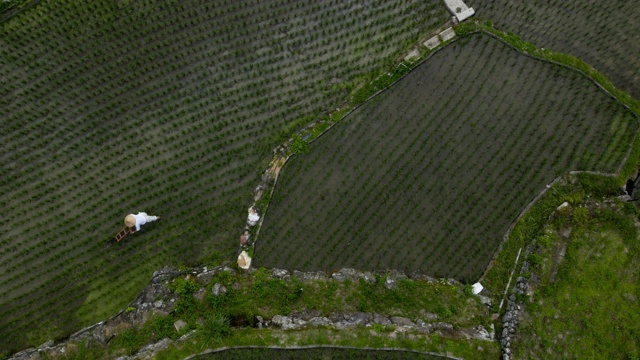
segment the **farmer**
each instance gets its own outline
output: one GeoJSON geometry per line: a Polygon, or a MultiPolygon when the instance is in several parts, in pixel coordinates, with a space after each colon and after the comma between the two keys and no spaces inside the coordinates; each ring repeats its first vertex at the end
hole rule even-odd
{"type": "Polygon", "coordinates": [[[158,216],[151,216],[144,212],[140,212],[136,215],[130,214],[125,217],[125,223],[127,227],[132,228],[135,226],[135,231],[132,229],[131,233],[139,231],[141,226],[146,224],[148,222],[153,222],[161,218],[158,216]]]}

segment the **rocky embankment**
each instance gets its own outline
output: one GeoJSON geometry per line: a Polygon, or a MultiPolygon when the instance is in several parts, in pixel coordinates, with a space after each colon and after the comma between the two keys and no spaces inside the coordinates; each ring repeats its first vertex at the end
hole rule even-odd
{"type": "MultiPolygon", "coordinates": [[[[94,346],[107,347],[112,338],[123,330],[142,325],[151,315],[167,315],[173,311],[179,295],[168,288],[169,282],[177,276],[190,275],[203,287],[192,296],[202,299],[206,285],[210,284],[215,274],[222,271],[236,273],[226,265],[210,269],[205,267],[182,271],[170,267],[166,267],[154,273],[151,281],[129,305],[115,316],[86,328],[57,343],[51,340],[36,348],[31,348],[15,354],[9,359],[14,360],[37,359],[61,357],[76,351],[81,343],[87,348],[94,346]]],[[[342,330],[359,327],[376,327],[385,329],[392,338],[401,333],[410,333],[426,337],[435,333],[440,336],[494,341],[493,329],[487,329],[480,325],[467,329],[458,329],[452,324],[442,321],[437,314],[427,313],[416,314],[415,318],[388,316],[376,313],[354,312],[337,312],[323,315],[318,310],[305,310],[288,314],[276,315],[269,319],[257,316],[253,322],[258,330],[270,328],[274,329],[293,330],[318,327],[342,330]]],[[[376,283],[378,273],[364,272],[351,269],[342,269],[329,275],[323,272],[306,272],[271,269],[271,277],[291,282],[292,276],[303,282],[322,281],[357,281],[361,279],[370,283],[376,283]]],[[[184,341],[194,334],[195,329],[176,340],[165,338],[156,343],[147,345],[132,356],[124,356],[118,359],[150,359],[157,352],[168,347],[173,343],[184,341]]],[[[406,278],[430,282],[445,282],[450,285],[462,285],[453,279],[439,280],[423,275],[407,275],[398,271],[385,272],[386,278],[384,285],[389,290],[396,289],[398,281],[406,278]]],[[[228,290],[221,284],[217,283],[212,286],[211,294],[218,297],[228,290]]]]}

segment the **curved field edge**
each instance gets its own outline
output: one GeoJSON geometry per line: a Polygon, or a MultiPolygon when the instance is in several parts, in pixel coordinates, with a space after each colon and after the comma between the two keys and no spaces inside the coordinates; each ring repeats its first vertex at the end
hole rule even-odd
{"type": "MultiPolygon", "coordinates": [[[[430,50],[419,43],[427,38],[424,38],[411,48],[419,51],[418,57],[411,60],[404,60],[395,65],[393,69],[376,77],[370,82],[354,90],[347,100],[339,105],[333,110],[326,113],[307,125],[301,130],[291,135],[288,140],[274,149],[274,155],[267,168],[263,171],[262,182],[256,189],[254,201],[252,206],[258,209],[262,214],[266,214],[279,178],[279,173],[293,155],[306,153],[310,143],[327,134],[331,129],[356,110],[401,80],[417,67],[428,60],[438,52],[457,40],[456,38],[442,42],[436,47],[430,50]]],[[[261,216],[258,226],[249,228],[250,235],[254,236],[254,240],[246,246],[240,247],[248,250],[250,257],[254,256],[254,248],[258,241],[260,232],[265,216],[261,216]]],[[[446,25],[430,35],[435,37],[446,25]]]]}
{"type": "Polygon", "coordinates": [[[640,100],[640,78],[638,74],[640,54],[640,44],[637,40],[640,36],[640,24],[636,20],[640,15],[640,10],[634,2],[617,0],[611,1],[591,1],[587,2],[556,0],[540,2],[536,1],[484,0],[470,0],[466,3],[476,9],[475,19],[488,19],[496,28],[510,31],[538,46],[573,55],[585,61],[601,71],[617,86],[624,89],[634,97],[640,100]]]}
{"type": "MultiPolygon", "coordinates": [[[[549,215],[561,204],[566,201],[574,202],[583,195],[584,190],[597,196],[614,194],[621,185],[636,172],[640,161],[640,132],[633,139],[627,155],[621,165],[617,174],[600,174],[585,172],[577,172],[569,176],[579,182],[581,190],[569,185],[562,179],[557,177],[550,189],[543,189],[520,214],[511,226],[499,248],[481,278],[493,295],[499,299],[502,292],[507,293],[506,287],[519,250],[526,246],[540,232],[549,215]]],[[[538,48],[532,44],[523,40],[515,34],[494,29],[491,23],[472,20],[460,24],[454,28],[457,36],[465,37],[478,32],[489,34],[509,45],[527,56],[570,68],[583,74],[599,86],[604,91],[633,112],[636,116],[640,116],[640,102],[623,90],[616,88],[608,78],[587,63],[571,55],[538,48]]],[[[290,149],[294,141],[298,141],[298,151],[304,151],[306,144],[323,135],[338,122],[342,120],[366,102],[400,80],[416,67],[449,44],[445,43],[433,51],[422,52],[428,56],[415,63],[405,65],[405,72],[398,66],[393,73],[393,77],[386,79],[387,87],[383,89],[372,86],[360,93],[369,95],[361,103],[332,113],[325,119],[331,122],[326,125],[311,124],[312,139],[302,140],[304,132],[289,140],[285,147],[290,149]]],[[[277,181],[277,173],[269,190],[270,195],[263,200],[261,208],[266,212],[277,181]]],[[[295,151],[291,151],[285,158],[277,157],[272,161],[282,168],[295,151]]]]}
{"type": "MultiPolygon", "coordinates": [[[[540,234],[550,216],[560,204],[567,201],[573,204],[580,203],[588,193],[599,196],[615,194],[618,188],[633,174],[637,171],[637,167],[640,162],[640,152],[639,137],[636,135],[625,160],[622,164],[618,174],[608,175],[600,175],[592,173],[579,173],[569,174],[563,179],[557,179],[551,188],[543,190],[529,205],[521,214],[512,227],[510,232],[484,275],[486,284],[494,296],[499,295],[509,279],[509,272],[518,265],[514,263],[518,249],[528,245],[533,239],[540,234]]],[[[530,55],[530,50],[535,50],[534,55],[538,58],[570,67],[582,72],[637,115],[640,113],[639,103],[625,92],[616,88],[605,77],[592,67],[580,60],[570,55],[557,53],[546,50],[542,51],[523,42],[518,38],[477,23],[470,24],[465,23],[463,28],[456,29],[459,36],[465,36],[472,32],[477,30],[489,32],[524,53],[530,55]]],[[[348,114],[343,114],[339,120],[343,118],[348,114]]]]}
{"type": "Polygon", "coordinates": [[[308,359],[310,356],[314,358],[322,358],[335,355],[332,352],[341,357],[347,356],[349,358],[362,358],[373,359],[402,359],[410,357],[413,359],[459,359],[459,358],[436,353],[413,350],[408,350],[400,348],[384,348],[358,347],[323,345],[310,345],[306,346],[270,346],[266,347],[256,346],[247,346],[210,350],[206,350],[199,354],[190,356],[184,360],[194,359],[198,360],[221,359],[263,359],[266,354],[269,358],[290,359],[308,359]]]}
{"type": "MultiPolygon", "coordinates": [[[[511,233],[509,241],[505,241],[504,246],[498,255],[498,261],[491,266],[487,275],[488,284],[494,294],[498,294],[506,282],[519,246],[525,246],[540,232],[548,218],[558,205],[565,201],[576,203],[585,195],[585,191],[599,194],[612,193],[616,191],[617,187],[625,181],[628,175],[633,173],[640,159],[640,149],[636,140],[619,174],[615,177],[581,173],[567,176],[574,184],[562,180],[545,192],[541,198],[533,203],[531,207],[517,222],[511,233]]],[[[195,353],[186,349],[171,349],[159,354],[159,358],[171,359],[175,356],[183,356],[195,353]]],[[[267,345],[280,342],[282,338],[275,337],[260,345],[267,345]]],[[[296,341],[300,340],[290,333],[290,340],[296,341]]],[[[248,338],[254,336],[248,333],[248,338]]]]}
{"type": "MultiPolygon", "coordinates": [[[[617,148],[613,149],[609,148],[606,152],[607,155],[601,155],[607,158],[613,154],[612,151],[616,151],[615,154],[616,154],[615,159],[615,166],[607,166],[606,169],[611,169],[608,171],[615,171],[618,167],[617,163],[618,164],[623,161],[624,158],[628,157],[628,153],[627,149],[630,147],[629,144],[632,140],[633,136],[630,135],[632,134],[627,133],[623,135],[624,139],[625,140],[620,140],[620,149],[617,148]]],[[[587,81],[588,77],[584,76],[585,75],[579,72],[574,72],[572,68],[566,69],[566,67],[560,67],[564,69],[563,71],[567,71],[570,75],[569,77],[570,79],[579,78],[584,79],[579,81],[577,80],[576,79],[576,83],[571,82],[572,85],[581,84],[580,87],[581,85],[584,89],[586,83],[587,84],[591,82],[587,81]]],[[[606,103],[612,102],[610,103],[615,104],[616,108],[618,103],[612,100],[610,100],[604,92],[600,92],[599,89],[593,88],[586,88],[588,89],[587,93],[591,95],[591,94],[595,94],[598,93],[597,98],[598,100],[602,99],[606,103]],[[604,100],[607,99],[609,100],[604,100]]],[[[624,116],[628,116],[630,117],[624,119],[629,121],[630,126],[633,130],[635,132],[637,128],[637,120],[635,116],[635,115],[630,114],[624,116]]],[[[270,262],[265,263],[264,265],[269,267],[273,266],[280,267],[285,267],[290,268],[291,266],[296,267],[296,265],[283,265],[280,260],[280,262],[276,263],[270,262]]],[[[341,262],[338,264],[334,264],[338,267],[359,267],[362,265],[358,264],[346,263],[341,262]]],[[[568,169],[564,168],[563,169],[562,171],[556,171],[559,169],[555,169],[555,166],[553,171],[558,174],[562,173],[564,174],[565,172],[576,168],[576,166],[574,165],[570,165],[568,169]]],[[[290,199],[296,199],[301,195],[299,191],[296,191],[294,195],[293,191],[291,194],[287,195],[280,195],[280,197],[284,196],[288,196],[289,198],[290,199]]],[[[312,186],[311,186],[306,179],[304,183],[308,190],[308,192],[317,192],[321,190],[316,191],[314,187],[312,186]]],[[[340,135],[340,140],[337,141],[341,144],[352,140],[345,140],[343,135],[340,135]]],[[[585,164],[577,168],[585,167],[586,169],[590,169],[595,164],[594,162],[591,166],[586,163],[585,164]]],[[[317,154],[312,157],[306,160],[308,160],[312,162],[310,163],[314,163],[319,155],[318,156],[317,154]]],[[[519,211],[515,213],[514,212],[513,217],[509,216],[510,217],[509,222],[510,222],[514,221],[510,219],[516,218],[519,211]]],[[[357,249],[355,249],[354,252],[350,252],[355,256],[359,256],[357,255],[361,252],[357,249]]],[[[357,117],[359,118],[352,120],[357,122],[357,123],[362,121],[362,116],[357,117]]],[[[381,102],[387,102],[388,98],[384,96],[384,100],[381,100],[376,103],[381,102]]],[[[295,238],[293,239],[302,237],[302,236],[298,230],[297,236],[293,237],[295,238]]],[[[358,134],[355,138],[358,139],[362,138],[362,134],[358,134]]],[[[318,175],[319,174],[315,174],[314,176],[313,174],[314,179],[319,180],[321,179],[317,177],[318,175]]],[[[425,81],[426,78],[425,76],[420,77],[420,81],[425,81]]],[[[280,222],[277,222],[277,228],[281,228],[282,227],[280,222]]],[[[264,240],[264,235],[262,235],[261,238],[260,243],[262,244],[264,240]]],[[[294,200],[290,200],[288,204],[288,205],[284,207],[291,207],[291,201],[293,201],[294,200]]],[[[302,166],[306,168],[309,166],[304,166],[299,164],[295,166],[298,168],[302,166]]],[[[306,196],[305,199],[305,204],[309,204],[308,202],[309,200],[306,196]]],[[[302,219],[295,218],[297,219],[295,221],[300,223],[301,224],[302,219]]],[[[625,107],[620,106],[620,108],[626,110],[624,111],[628,111],[629,110],[625,107]]],[[[527,200],[521,205],[524,207],[529,200],[527,200]]],[[[339,155],[341,154],[336,154],[335,153],[336,159],[338,155],[341,157],[346,154],[339,155]]],[[[282,254],[283,254],[283,252],[281,248],[277,253],[282,254]]],[[[554,68],[545,67],[546,71],[547,71],[554,68]]],[[[406,101],[411,101],[415,104],[415,99],[411,99],[406,101]]],[[[419,101],[417,102],[423,101],[427,101],[421,97],[419,101]]],[[[437,64],[441,64],[442,60],[441,58],[437,63],[437,64]]],[[[526,60],[518,60],[518,63],[524,62],[526,60]]],[[[325,160],[321,160],[323,164],[327,165],[325,160]]],[[[339,248],[338,251],[339,254],[343,254],[343,253],[339,248]]],[[[437,68],[443,65],[433,65],[437,68]]],[[[413,115],[413,112],[411,115],[407,115],[410,119],[413,115]]],[[[324,181],[315,181],[315,183],[321,183],[324,181]]],[[[310,270],[310,268],[304,268],[301,270],[310,270]]],[[[434,275],[433,271],[428,273],[433,276],[434,275]]],[[[506,47],[514,48],[511,46],[507,46],[509,45],[507,42],[506,47]]],[[[567,99],[563,98],[562,97],[562,101],[568,101],[567,99]]],[[[289,193],[291,191],[286,191],[281,194],[289,193]]],[[[332,253],[333,249],[333,247],[332,247],[329,252],[330,253],[332,253]]],[[[349,147],[349,151],[354,151],[354,149],[350,148],[349,147]]],[[[296,176],[298,182],[302,180],[297,177],[296,176]]],[[[536,184],[538,184],[540,179],[538,179],[537,181],[536,179],[536,184]]],[[[272,216],[274,215],[270,212],[268,216],[272,216]]],[[[615,139],[615,141],[619,140],[616,135],[615,139]]],[[[595,168],[600,169],[601,167],[602,166],[598,166],[595,168]]],[[[281,213],[278,217],[282,218],[282,214],[281,213]]],[[[335,266],[330,264],[329,264],[327,266],[330,266],[328,267],[335,266]]],[[[442,100],[435,100],[433,101],[439,102],[442,100]]],[[[326,146],[319,146],[322,148],[326,148],[326,146]]],[[[345,169],[338,171],[338,173],[340,173],[345,169]]],[[[282,235],[271,235],[280,237],[282,235]]],[[[610,119],[613,117],[604,116],[610,119]]],[[[411,218],[413,216],[411,215],[406,215],[411,218]]],[[[293,241],[290,236],[288,239],[292,241],[293,241]]],[[[346,158],[350,158],[348,153],[346,158]]],[[[364,176],[369,176],[367,172],[364,176]]],[[[485,59],[484,59],[481,61],[489,61],[485,59]]],[[[343,132],[347,130],[342,129],[342,133],[343,132]]],[[[356,177],[359,177],[364,174],[361,174],[356,177]]],[[[320,186],[319,188],[323,189],[325,188],[320,186]]],[[[397,265],[388,265],[394,267],[397,265]]],[[[435,276],[441,276],[436,273],[435,276]]],[[[486,50],[490,52],[494,50],[486,50]]],[[[480,85],[480,89],[482,89],[482,85],[480,85]]],[[[578,99],[578,97],[576,97],[572,99],[578,99]]],[[[480,126],[484,123],[480,122],[480,126]]],[[[357,168],[359,166],[355,165],[353,165],[357,168]]],[[[518,200],[518,204],[520,204],[520,200],[518,200]]],[[[481,49],[485,49],[482,47],[478,48],[481,49]]],[[[579,116],[580,119],[582,119],[582,116],[579,116]]],[[[312,225],[306,224],[307,226],[311,226],[312,225]]],[[[302,246],[307,248],[307,245],[302,246]]],[[[451,275],[443,275],[446,276],[453,276],[451,275]]],[[[473,65],[476,66],[476,67],[481,65],[473,65]]],[[[368,114],[370,111],[365,112],[368,114]]],[[[379,265],[372,265],[375,266],[381,266],[379,265]]],[[[416,81],[418,81],[418,78],[416,78],[416,81]]],[[[515,101],[512,98],[511,101],[515,101]]],[[[368,115],[364,115],[366,116],[370,116],[370,114],[368,115]]],[[[513,114],[509,116],[515,116],[513,114]]],[[[472,127],[475,124],[471,124],[472,127]]],[[[369,147],[366,147],[366,149],[369,149],[369,147]]],[[[393,158],[396,155],[392,155],[393,158]]],[[[576,162],[579,159],[575,159],[576,162]]],[[[373,181],[377,181],[375,179],[375,177],[373,181]]],[[[291,184],[287,185],[291,187],[291,184]]],[[[352,187],[350,184],[348,187],[352,187]]],[[[402,187],[402,184],[398,186],[402,187]]],[[[361,200],[355,200],[358,202],[361,200]]],[[[321,213],[324,210],[320,210],[321,213]]],[[[298,259],[301,256],[297,256],[298,259]]],[[[537,66],[542,66],[540,65],[534,65],[537,66]]],[[[403,90],[397,90],[400,91],[405,91],[403,90]]],[[[484,268],[486,266],[483,266],[483,270],[484,268]]],[[[393,146],[397,146],[395,145],[390,145],[393,146]]],[[[368,150],[365,150],[365,152],[368,151],[368,150]]],[[[312,208],[313,204],[311,203],[312,208]]],[[[553,85],[549,85],[547,86],[551,86],[553,85]]],[[[468,100],[464,100],[462,101],[466,101],[468,100]]],[[[375,105],[373,106],[377,106],[379,105],[375,105]]],[[[411,105],[411,106],[415,106],[415,105],[411,105]]],[[[585,120],[581,120],[579,121],[583,121],[585,120]]],[[[318,150],[316,150],[316,154],[318,150]]],[[[573,164],[574,160],[572,160],[573,164]]],[[[398,166],[402,166],[404,165],[400,165],[398,166]]],[[[555,175],[553,176],[557,176],[559,175],[555,175]]],[[[342,158],[338,159],[341,160],[342,158]]],[[[453,236],[456,237],[457,239],[457,236],[453,236]]],[[[490,48],[493,49],[493,47],[490,48]]],[[[554,84],[553,81],[552,84],[554,84]]],[[[593,132],[593,130],[590,131],[593,132]]],[[[290,182],[294,180],[289,181],[290,182]]],[[[316,211],[318,211],[317,208],[316,211]]],[[[357,228],[360,229],[360,227],[357,228]]],[[[469,279],[466,280],[469,281],[469,279]]],[[[484,50],[479,50],[482,51],[484,50]]],[[[474,64],[476,63],[471,63],[474,64]]],[[[597,95],[592,95],[595,96],[597,95]]],[[[382,168],[385,169],[387,168],[382,168]]],[[[540,190],[535,190],[538,191],[540,190]]],[[[307,195],[306,193],[305,196],[307,195]]],[[[506,231],[506,226],[505,229],[506,231]]],[[[357,237],[357,232],[356,235],[357,237]]],[[[368,237],[363,237],[366,238],[368,237]]]]}
{"type": "MultiPolygon", "coordinates": [[[[377,76],[370,82],[365,82],[360,77],[356,83],[364,82],[364,84],[357,86],[353,91],[346,102],[343,102],[340,106],[340,110],[332,112],[326,112],[318,117],[321,121],[326,120],[330,121],[338,118],[336,114],[343,113],[348,110],[347,104],[354,104],[358,105],[362,103],[362,98],[371,97],[375,93],[380,91],[386,87],[390,83],[399,79],[399,74],[402,75],[402,71],[415,62],[408,62],[404,61],[396,70],[391,72],[377,71],[369,74],[365,74],[364,78],[372,78],[372,74],[376,74],[382,72],[382,75],[377,76]],[[330,115],[323,115],[328,113],[330,115]]],[[[421,51],[421,56],[427,55],[434,52],[429,50],[424,47],[420,48],[421,42],[427,38],[423,37],[418,42],[413,44],[414,48],[419,47],[421,51]]],[[[428,36],[432,36],[442,30],[446,26],[440,25],[437,29],[428,36]]],[[[108,318],[111,319],[126,311],[124,307],[116,314],[108,318]]],[[[158,268],[147,266],[149,273],[158,268]]],[[[319,134],[318,127],[314,127],[314,134],[319,134]]],[[[103,311],[101,313],[106,317],[111,313],[103,311]]],[[[81,332],[94,326],[99,324],[94,324],[80,331],[81,332]]],[[[42,337],[42,342],[45,339],[51,339],[51,337],[42,337]]],[[[140,283],[135,286],[141,287],[140,283]]],[[[294,139],[290,139],[289,143],[294,139]]]]}
{"type": "MultiPolygon", "coordinates": [[[[600,174],[593,172],[570,172],[562,178],[557,178],[551,188],[542,190],[519,216],[511,227],[499,249],[482,277],[485,285],[490,289],[494,298],[500,299],[502,292],[506,293],[511,271],[517,266],[515,262],[518,252],[529,244],[542,230],[549,216],[562,202],[577,203],[587,194],[599,197],[615,195],[620,187],[636,172],[640,163],[640,132],[636,131],[626,156],[616,174],[600,174]]],[[[479,32],[488,34],[504,42],[527,56],[570,68],[583,74],[621,104],[634,113],[636,117],[640,117],[640,102],[624,91],[615,87],[603,74],[585,62],[571,55],[556,52],[546,49],[539,49],[532,44],[521,39],[517,35],[494,29],[490,22],[469,21],[461,24],[455,29],[457,35],[463,37],[479,32]]]]}
{"type": "MultiPolygon", "coordinates": [[[[435,359],[493,359],[498,357],[500,352],[498,343],[479,340],[459,339],[451,339],[434,335],[431,340],[427,340],[423,337],[412,338],[411,334],[400,335],[393,339],[389,330],[379,332],[364,328],[357,328],[352,330],[317,329],[285,331],[279,330],[260,330],[248,329],[235,331],[229,339],[220,342],[214,346],[206,341],[185,342],[182,344],[157,353],[154,359],[163,360],[171,360],[179,358],[200,359],[210,359],[225,358],[226,353],[235,349],[257,348],[262,349],[275,347],[282,347],[286,349],[311,348],[324,347],[331,348],[336,347],[358,349],[362,348],[368,351],[396,351],[400,354],[425,354],[435,359]],[[219,348],[226,348],[218,354],[222,357],[213,357],[201,356],[210,354],[210,348],[219,348]]],[[[405,359],[405,356],[397,359],[405,359]]]]}
{"type": "Polygon", "coordinates": [[[585,75],[605,91],[635,113],[640,115],[640,101],[634,98],[627,92],[614,86],[612,82],[602,73],[586,62],[570,54],[557,52],[547,49],[540,49],[531,43],[521,39],[518,35],[497,29],[488,21],[483,22],[475,20],[462,23],[455,27],[456,35],[463,37],[470,35],[477,32],[482,32],[493,36],[508,44],[525,55],[536,59],[571,68],[585,75]]]}
{"type": "MultiPolygon", "coordinates": [[[[448,41],[432,51],[421,48],[421,56],[418,62],[402,62],[393,71],[381,76],[368,86],[361,89],[352,96],[350,101],[311,124],[304,130],[292,137],[279,149],[281,154],[275,156],[269,167],[278,170],[269,174],[269,168],[265,172],[270,181],[267,193],[257,204],[263,213],[267,212],[272,194],[277,183],[279,170],[283,167],[293,154],[305,152],[309,143],[322,136],[335,125],[365,103],[403,78],[413,70],[452,42],[448,41]]],[[[465,37],[479,31],[495,37],[527,56],[570,68],[583,74],[603,90],[640,117],[640,102],[623,90],[616,88],[608,78],[587,63],[572,55],[539,48],[523,40],[515,34],[495,29],[490,21],[482,22],[472,19],[453,27],[458,37],[465,37]]],[[[516,219],[505,236],[505,240],[481,278],[488,277],[490,287],[497,294],[499,289],[506,285],[511,265],[507,259],[515,260],[518,249],[526,243],[517,242],[516,246],[506,248],[503,255],[502,247],[514,230],[517,234],[524,227],[535,226],[529,222],[539,223],[542,219],[537,216],[535,220],[530,217],[523,219],[527,212],[537,213],[542,210],[534,205],[545,195],[547,189],[543,189],[516,219]],[[496,276],[502,279],[496,285],[496,276]]],[[[638,142],[639,136],[635,136],[629,150],[616,175],[601,175],[586,172],[575,174],[588,191],[598,194],[611,194],[633,174],[640,162],[640,146],[638,142]]],[[[264,216],[255,232],[257,242],[264,216]]],[[[548,206],[540,205],[548,214],[552,209],[548,206]]],[[[253,245],[249,251],[253,255],[253,245]]]]}

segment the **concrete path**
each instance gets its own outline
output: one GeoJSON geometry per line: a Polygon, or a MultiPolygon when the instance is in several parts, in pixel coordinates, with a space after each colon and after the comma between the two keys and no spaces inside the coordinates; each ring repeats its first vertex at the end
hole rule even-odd
{"type": "Polygon", "coordinates": [[[451,13],[456,17],[459,22],[461,22],[470,17],[474,15],[475,13],[474,9],[469,7],[461,0],[444,0],[445,4],[451,13]]]}

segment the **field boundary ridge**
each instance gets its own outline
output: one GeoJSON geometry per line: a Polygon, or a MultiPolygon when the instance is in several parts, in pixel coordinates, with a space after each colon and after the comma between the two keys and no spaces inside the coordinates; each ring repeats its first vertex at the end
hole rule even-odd
{"type": "MultiPolygon", "coordinates": [[[[501,42],[521,54],[531,59],[548,63],[576,72],[585,77],[611,98],[633,114],[638,124],[640,124],[640,103],[626,92],[615,87],[604,75],[587,63],[572,55],[556,52],[543,48],[538,48],[534,45],[523,40],[513,33],[507,33],[493,28],[489,20],[482,24],[478,19],[461,24],[455,28],[457,35],[462,38],[476,34],[485,34],[501,42]]],[[[611,193],[612,188],[617,188],[630,176],[638,171],[638,164],[640,160],[640,125],[634,133],[625,155],[615,173],[609,173],[594,171],[569,171],[556,178],[536,195],[511,224],[506,232],[500,245],[486,269],[478,281],[483,281],[494,269],[495,263],[503,250],[505,245],[511,238],[516,227],[521,226],[525,227],[524,223],[528,221],[536,221],[533,215],[525,222],[525,218],[532,210],[551,189],[579,184],[583,184],[584,180],[579,178],[586,176],[591,176],[601,180],[590,186],[590,190],[600,193],[611,193]],[[564,179],[571,178],[569,183],[564,179]]],[[[511,258],[515,258],[515,252],[522,246],[516,246],[515,249],[510,249],[513,254],[511,258]]],[[[503,288],[498,283],[492,290],[503,288]]],[[[548,203],[540,207],[549,207],[548,203]]],[[[548,220],[548,213],[544,218],[548,220]]],[[[503,279],[505,284],[507,279],[503,279]]]]}
{"type": "Polygon", "coordinates": [[[282,144],[273,149],[273,158],[263,173],[261,182],[254,191],[254,201],[250,208],[260,211],[261,217],[256,227],[251,226],[248,221],[245,230],[254,240],[245,245],[241,244],[238,254],[244,251],[253,259],[254,255],[254,250],[259,238],[259,233],[265,217],[281,171],[291,157],[297,154],[305,154],[308,150],[308,145],[327,133],[345,118],[380,94],[388,90],[419,66],[450,44],[458,41],[459,37],[455,37],[440,41],[436,47],[429,48],[425,41],[434,37],[441,37],[440,34],[450,29],[454,29],[456,25],[449,21],[434,30],[431,34],[422,38],[407,51],[408,55],[401,58],[393,70],[380,75],[363,88],[359,89],[333,111],[329,111],[327,115],[313,121],[282,144]],[[264,197],[264,192],[268,190],[268,196],[264,197]],[[417,57],[413,56],[417,53],[417,57]]]}
{"type": "Polygon", "coordinates": [[[8,20],[12,17],[19,14],[23,11],[32,7],[42,0],[3,0],[4,2],[0,8],[0,23],[8,20]]]}
{"type": "Polygon", "coordinates": [[[290,350],[322,349],[342,349],[355,350],[378,351],[385,351],[396,352],[396,351],[428,355],[444,359],[461,360],[463,358],[449,356],[431,352],[400,348],[383,348],[361,347],[348,346],[326,345],[309,345],[287,346],[256,346],[246,345],[248,346],[224,347],[217,349],[207,349],[197,354],[186,357],[185,360],[198,359],[199,357],[215,353],[223,352],[229,350],[256,349],[290,350]]]}

